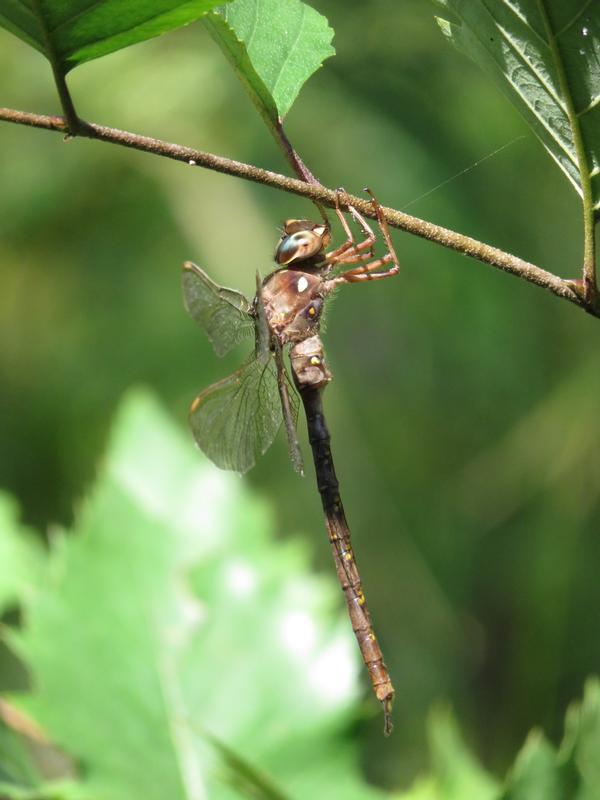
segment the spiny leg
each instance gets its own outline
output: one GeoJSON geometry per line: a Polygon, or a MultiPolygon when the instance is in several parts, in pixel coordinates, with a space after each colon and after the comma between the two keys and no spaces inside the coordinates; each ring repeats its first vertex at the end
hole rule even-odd
{"type": "Polygon", "coordinates": [[[395,276],[399,271],[399,265],[394,263],[389,269],[382,271],[378,271],[380,267],[384,266],[392,261],[392,256],[389,254],[386,255],[360,267],[347,271],[332,279],[332,283],[335,285],[343,283],[355,283],[380,279],[395,276]]]}
{"type": "Polygon", "coordinates": [[[374,233],[372,229],[365,219],[358,211],[354,206],[348,204],[348,210],[351,215],[353,219],[359,226],[361,228],[366,239],[370,240],[374,243],[376,238],[374,233]]]}
{"type": "Polygon", "coordinates": [[[347,239],[341,244],[341,245],[325,255],[326,261],[329,262],[335,259],[354,245],[353,235],[341,210],[340,203],[340,197],[343,193],[345,196],[345,191],[341,187],[336,190],[336,199],[335,212],[341,224],[347,239]]]}
{"type": "Polygon", "coordinates": [[[390,254],[394,263],[399,266],[398,259],[389,232],[389,228],[380,204],[372,191],[369,187],[365,187],[365,191],[371,196],[373,205],[377,216],[377,221],[384,238],[388,254],[390,254]]]}
{"type": "MultiPolygon", "coordinates": [[[[366,191],[372,196],[372,203],[380,229],[383,235],[388,252],[383,256],[359,267],[346,271],[330,281],[333,285],[379,279],[393,276],[399,272],[399,266],[396,254],[391,239],[385,218],[381,210],[381,206],[371,191],[367,187],[366,191]],[[389,269],[382,271],[378,271],[382,266],[393,263],[389,269]]],[[[363,259],[354,258],[349,252],[346,257],[342,256],[339,261],[343,263],[355,263],[363,259]]],[[[354,208],[353,218],[362,220],[367,229],[372,230],[354,208]]]]}
{"type": "Polygon", "coordinates": [[[346,206],[354,221],[359,224],[366,238],[357,244],[354,241],[353,235],[350,228],[340,207],[340,197],[342,193],[347,197],[343,189],[338,189],[336,193],[336,206],[335,210],[346,235],[347,239],[342,245],[325,255],[325,259],[328,264],[332,266],[338,263],[346,263],[346,256],[352,256],[364,250],[372,250],[375,240],[375,235],[353,206],[346,202],[346,206]]]}

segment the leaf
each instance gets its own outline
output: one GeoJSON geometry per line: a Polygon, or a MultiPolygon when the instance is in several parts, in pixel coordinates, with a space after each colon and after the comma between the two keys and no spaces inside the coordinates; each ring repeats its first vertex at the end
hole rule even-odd
{"type": "Polygon", "coordinates": [[[29,667],[34,691],[10,699],[80,766],[79,790],[104,800],[231,798],[232,770],[246,788],[271,786],[271,794],[298,797],[341,795],[359,800],[382,797],[380,792],[365,785],[358,774],[356,749],[340,735],[356,712],[358,656],[335,582],[310,576],[308,554],[298,541],[275,543],[271,517],[263,503],[251,497],[241,480],[213,468],[194,448],[189,436],[176,429],[149,395],[138,392],[130,395],[117,419],[105,465],[97,485],[78,516],[74,533],[54,541],[47,573],[26,608],[24,629],[8,641],[29,667]]]}
{"type": "Polygon", "coordinates": [[[193,22],[215,7],[221,0],[121,0],[104,0],[98,3],[81,0],[0,0],[0,25],[45,55],[59,73],[64,74],[79,64],[162,34],[193,22]]]}
{"type": "Polygon", "coordinates": [[[325,18],[305,3],[298,0],[237,0],[229,5],[207,15],[204,21],[211,34],[233,66],[249,95],[262,114],[275,123],[286,116],[305,82],[335,51],[331,45],[333,33],[325,18]]]}
{"type": "Polygon", "coordinates": [[[570,785],[574,784],[573,775],[579,787],[578,800],[591,800],[600,796],[600,680],[596,678],[587,681],[585,688],[583,702],[573,704],[567,712],[564,739],[558,756],[562,772],[570,778],[570,785]]]}
{"type": "Polygon", "coordinates": [[[586,684],[583,702],[572,705],[567,712],[564,737],[559,752],[536,730],[529,735],[508,777],[502,800],[591,800],[600,796],[600,681],[593,679],[586,684]]]}
{"type": "Polygon", "coordinates": [[[433,710],[428,721],[428,734],[430,755],[432,764],[431,775],[425,778],[419,777],[408,791],[400,795],[398,800],[470,800],[475,797],[479,800],[498,800],[499,788],[497,783],[479,764],[475,758],[469,751],[461,736],[456,722],[449,708],[440,706],[433,710]]]}
{"type": "Polygon", "coordinates": [[[444,800],[460,800],[473,797],[479,800],[493,800],[497,797],[498,789],[496,781],[480,766],[463,741],[454,717],[447,708],[437,708],[431,715],[428,726],[430,748],[433,766],[433,772],[440,798],[444,800]]]}
{"type": "Polygon", "coordinates": [[[508,780],[508,788],[502,800],[565,800],[571,795],[565,793],[557,763],[556,751],[540,731],[532,731],[529,735],[517,758],[508,780]]]}
{"type": "Polygon", "coordinates": [[[10,606],[20,603],[29,589],[35,585],[41,565],[41,547],[30,532],[21,528],[18,522],[18,510],[15,501],[4,493],[0,491],[0,614],[10,606]]]}
{"type": "Polygon", "coordinates": [[[600,208],[600,4],[589,0],[435,0],[447,11],[455,15],[455,21],[447,19],[439,20],[443,33],[462,51],[476,61],[499,82],[500,86],[531,126],[545,147],[568,177],[580,195],[590,194],[597,215],[600,208]]]}
{"type": "Polygon", "coordinates": [[[22,743],[16,735],[0,720],[0,797],[10,792],[15,793],[27,787],[31,787],[35,782],[40,780],[40,776],[35,772],[22,743]]]}

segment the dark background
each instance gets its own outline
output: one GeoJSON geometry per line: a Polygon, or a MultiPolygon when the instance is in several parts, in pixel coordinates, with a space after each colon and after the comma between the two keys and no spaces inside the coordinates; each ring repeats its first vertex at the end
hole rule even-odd
{"type": "MultiPolygon", "coordinates": [[[[403,270],[398,280],[346,288],[331,305],[325,338],[334,379],[325,396],[339,475],[370,605],[398,692],[395,745],[382,744],[379,717],[358,727],[368,777],[387,786],[406,782],[424,765],[426,711],[439,697],[451,700],[470,742],[488,766],[502,773],[532,725],[542,725],[557,740],[567,702],[581,694],[582,681],[600,665],[600,580],[598,415],[600,324],[579,310],[513,277],[406,234],[393,234],[403,270]]],[[[218,281],[251,294],[256,267],[267,273],[282,219],[313,214],[310,204],[277,191],[98,142],[62,140],[59,135],[3,124],[0,128],[0,383],[0,485],[18,496],[26,521],[45,531],[51,523],[69,523],[101,460],[111,417],[126,387],[140,382],[153,388],[184,427],[194,393],[235,366],[239,353],[221,364],[182,309],[178,266],[191,257],[218,281]]],[[[307,84],[286,122],[289,137],[322,182],[358,193],[368,183],[385,203],[508,250],[561,276],[578,276],[582,247],[579,198],[510,105],[480,70],[449,47],[435,25],[433,7],[418,0],[313,0],[335,30],[337,54],[307,84]],[[510,142],[510,146],[419,200],[425,193],[510,142]]],[[[76,105],[84,118],[207,150],[279,171],[290,171],[224,58],[200,24],[79,67],[69,79],[76,105]]],[[[288,466],[283,437],[247,478],[275,507],[281,537],[301,533],[313,542],[316,570],[333,573],[312,473],[302,482],[288,466]]],[[[59,113],[49,67],[39,54],[0,30],[0,104],[40,112],[59,113]]]]}

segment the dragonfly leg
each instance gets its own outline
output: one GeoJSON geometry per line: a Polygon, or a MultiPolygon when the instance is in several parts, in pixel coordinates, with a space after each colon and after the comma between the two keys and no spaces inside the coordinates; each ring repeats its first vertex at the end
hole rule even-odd
{"type": "Polygon", "coordinates": [[[383,214],[382,208],[372,191],[367,186],[365,190],[371,197],[375,212],[376,212],[378,225],[382,233],[386,245],[387,251],[392,257],[392,261],[399,267],[399,263],[391,238],[387,222],[383,214]]]}
{"type": "MultiPolygon", "coordinates": [[[[336,190],[336,203],[335,212],[339,220],[346,235],[346,242],[339,248],[337,248],[338,251],[342,251],[347,248],[347,246],[354,243],[353,235],[341,208],[340,196],[346,196],[345,190],[341,187],[336,190]]],[[[333,251],[332,255],[337,252],[333,251]]]]}
{"type": "MultiPolygon", "coordinates": [[[[367,189],[372,198],[372,203],[377,219],[378,224],[383,235],[387,250],[385,255],[368,263],[344,272],[331,280],[333,286],[343,283],[352,283],[391,277],[399,273],[399,265],[389,232],[387,224],[380,205],[371,191],[367,189]],[[388,269],[381,271],[380,268],[389,264],[392,264],[388,269]]],[[[348,252],[339,259],[339,263],[348,264],[366,260],[348,252]]],[[[353,217],[361,220],[370,232],[369,227],[362,217],[353,209],[357,217],[353,217]]]]}
{"type": "Polygon", "coordinates": [[[389,269],[382,271],[377,271],[383,266],[392,262],[393,257],[390,253],[386,255],[360,267],[344,272],[328,282],[334,286],[346,283],[355,283],[391,277],[399,273],[399,265],[395,262],[389,269]]]}
{"type": "Polygon", "coordinates": [[[348,210],[354,221],[359,224],[365,235],[365,239],[359,243],[355,243],[351,230],[340,207],[340,196],[347,197],[343,189],[338,189],[336,195],[336,213],[347,237],[345,242],[334,250],[326,254],[325,259],[327,264],[332,266],[338,263],[346,263],[346,256],[351,257],[364,250],[372,250],[375,240],[375,235],[358,212],[350,204],[346,203],[348,210]]]}

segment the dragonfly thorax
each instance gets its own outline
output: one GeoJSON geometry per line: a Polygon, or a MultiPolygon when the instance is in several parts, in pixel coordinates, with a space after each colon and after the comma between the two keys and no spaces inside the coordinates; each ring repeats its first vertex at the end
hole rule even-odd
{"type": "Polygon", "coordinates": [[[303,341],[318,332],[323,305],[323,282],[320,276],[311,273],[294,270],[280,270],[273,273],[266,279],[262,289],[262,297],[267,323],[272,333],[277,336],[281,344],[303,341]]]}

